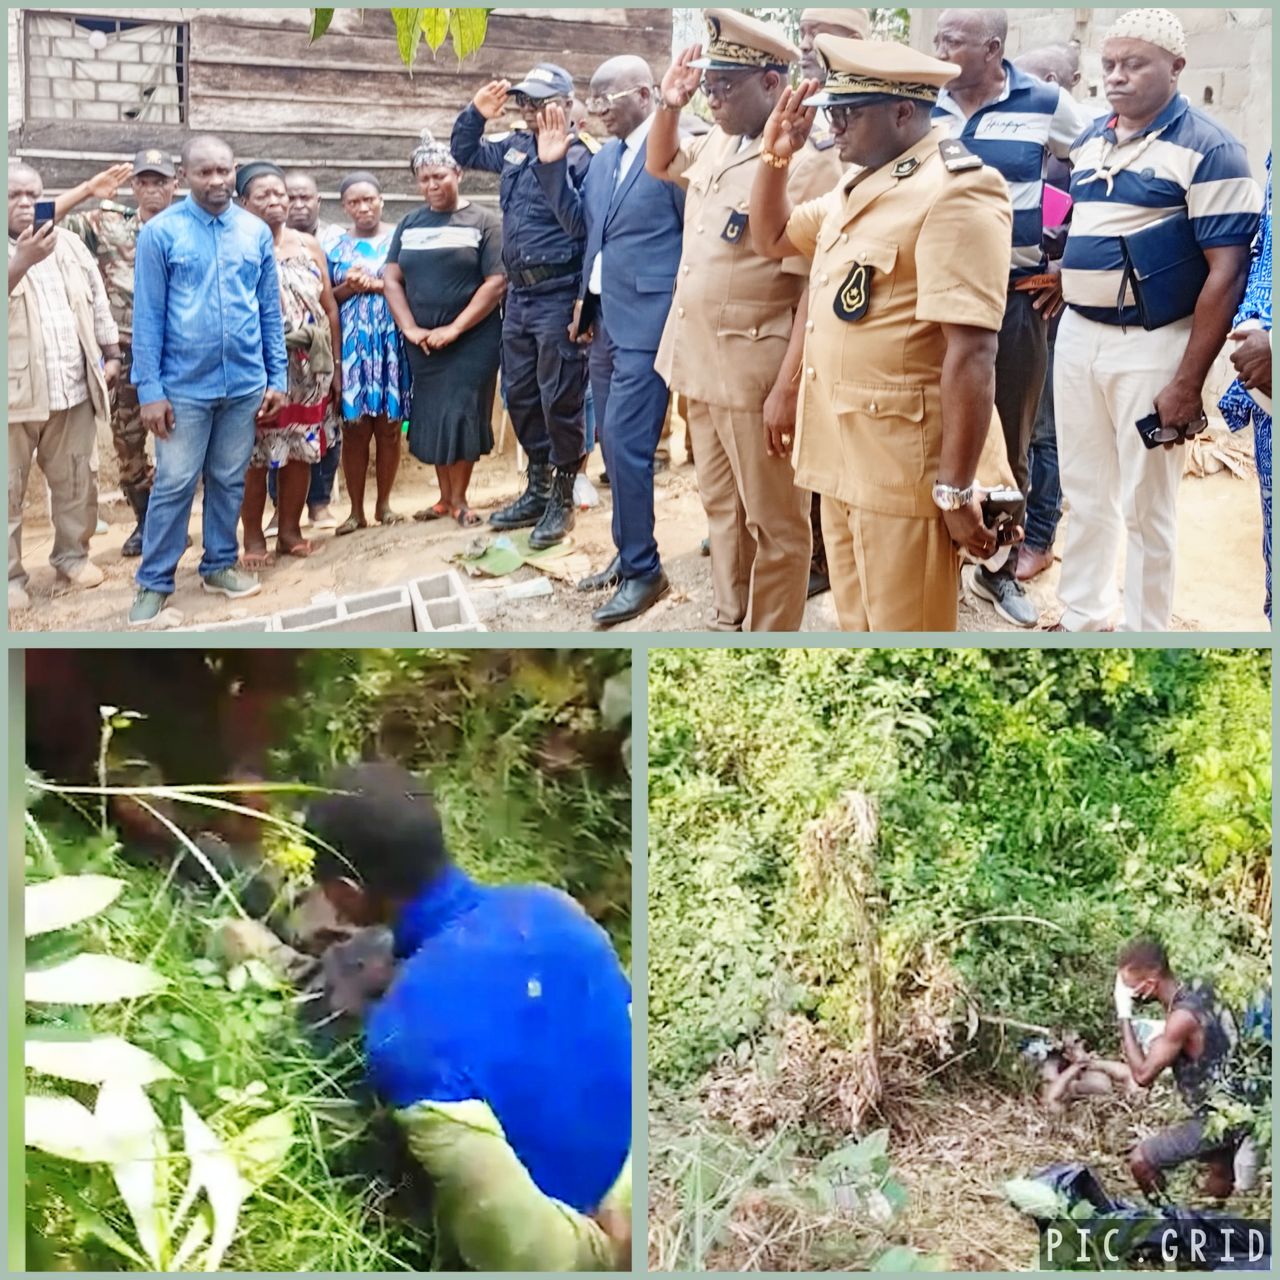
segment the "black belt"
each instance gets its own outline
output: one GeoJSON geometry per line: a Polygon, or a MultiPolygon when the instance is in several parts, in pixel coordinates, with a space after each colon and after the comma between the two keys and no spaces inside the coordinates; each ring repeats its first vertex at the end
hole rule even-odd
{"type": "Polygon", "coordinates": [[[524,270],[517,270],[509,273],[509,280],[514,286],[527,288],[535,286],[548,280],[580,275],[582,264],[570,261],[562,263],[540,265],[524,270]]]}

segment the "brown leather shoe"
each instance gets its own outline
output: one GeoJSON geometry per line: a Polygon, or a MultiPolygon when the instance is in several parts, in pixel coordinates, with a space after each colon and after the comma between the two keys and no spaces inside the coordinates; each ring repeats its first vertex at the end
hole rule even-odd
{"type": "Polygon", "coordinates": [[[1022,582],[1029,581],[1048,569],[1053,564],[1054,556],[1051,548],[1043,550],[1032,548],[1024,544],[1019,550],[1015,576],[1017,580],[1022,582]]]}

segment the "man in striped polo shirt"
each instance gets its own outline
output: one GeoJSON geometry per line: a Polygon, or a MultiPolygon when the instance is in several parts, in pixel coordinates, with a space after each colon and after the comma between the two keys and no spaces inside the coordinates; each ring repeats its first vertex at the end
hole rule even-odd
{"type": "MultiPolygon", "coordinates": [[[[1057,303],[1056,290],[1047,295],[1016,290],[1017,281],[1045,273],[1048,264],[1042,247],[1043,172],[1047,153],[1065,161],[1073,142],[1088,127],[1089,117],[1064,88],[1044,82],[1013,66],[1004,56],[1008,17],[999,9],[948,9],[940,15],[934,37],[935,55],[960,66],[961,72],[941,93],[932,117],[1007,180],[1013,211],[1011,267],[1006,307],[998,345],[995,401],[1015,482],[1024,495],[1027,491],[1029,446],[1045,378],[1047,359],[1046,316],[1057,303]]],[[[999,615],[1017,626],[1032,627],[1038,620],[1038,611],[1015,576],[1018,556],[1015,547],[995,570],[979,565],[970,581],[975,592],[992,603],[999,615]]]]}
{"type": "Polygon", "coordinates": [[[1202,390],[1212,364],[1224,344],[1247,280],[1250,246],[1259,224],[1262,196],[1240,142],[1178,94],[1178,78],[1185,65],[1185,37],[1179,20],[1168,10],[1144,9],[1124,13],[1101,45],[1104,88],[1113,113],[1096,120],[1072,149],[1072,224],[1062,262],[1062,292],[1068,307],[1056,338],[1055,377],[1061,483],[1070,510],[1058,593],[1066,609],[1055,630],[1106,631],[1117,604],[1115,567],[1122,531],[1125,535],[1124,630],[1165,631],[1172,616],[1176,538],[1176,496],[1185,461],[1180,444],[1206,425],[1202,390]],[[1147,304],[1147,329],[1125,263],[1141,250],[1128,239],[1141,231],[1158,241],[1154,260],[1180,264],[1162,280],[1147,267],[1136,284],[1147,304]],[[1162,442],[1149,449],[1136,424],[1155,412],[1162,442]]]}

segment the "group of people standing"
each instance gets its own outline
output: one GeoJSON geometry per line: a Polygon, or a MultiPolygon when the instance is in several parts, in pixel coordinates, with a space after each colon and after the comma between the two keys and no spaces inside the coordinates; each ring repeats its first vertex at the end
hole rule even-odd
{"type": "MultiPolygon", "coordinates": [[[[449,145],[426,136],[409,162],[425,202],[396,226],[384,222],[377,177],[351,173],[340,186],[349,229],[321,224],[315,180],[265,162],[240,166],[218,138],[192,138],[181,158],[190,197],[171,208],[176,173],[159,151],[142,152],[132,170],[137,212],[106,206],[75,223],[109,280],[137,242],[131,316],[89,280],[77,323],[103,354],[87,390],[117,389],[117,437],[142,560],[131,623],[154,622],[172,589],[198,477],[205,479],[203,585],[233,597],[260,589],[252,571],[267,566],[266,493],[276,496],[277,555],[311,555],[300,515],[325,528],[338,443],[352,509],[338,534],[365,526],[364,477],[376,449],[375,520],[401,520],[389,504],[406,416],[412,453],[436,467],[441,497],[417,517],[480,524],[466,497],[473,463],[489,449],[496,377],[529,466],[524,492],[488,518],[494,529],[529,528],[533,548],[559,543],[574,528],[574,489],[589,449],[588,392],[612,490],[614,557],[579,588],[611,594],[592,615],[604,627],[639,616],[669,590],[654,531],[654,458],[672,396],[681,396],[710,537],[713,630],[798,630],[808,595],[831,586],[841,627],[857,630],[951,630],[957,623],[962,553],[977,561],[969,587],[1017,626],[1040,620],[1022,584],[1049,566],[1063,495],[1071,512],[1063,558],[1060,630],[1108,630],[1117,614],[1116,558],[1125,547],[1124,627],[1160,631],[1171,623],[1180,447],[1205,427],[1204,384],[1229,335],[1238,377],[1223,405],[1232,427],[1252,423],[1269,469],[1270,223],[1241,145],[1177,92],[1187,50],[1179,20],[1167,10],[1130,10],[1113,25],[1100,50],[1110,111],[1094,120],[1072,96],[1079,50],[1059,45],[1007,59],[1003,10],[946,10],[937,20],[934,57],[871,37],[866,10],[804,9],[798,45],[740,11],[706,10],[707,41],[682,52],[657,85],[642,58],[611,57],[592,75],[586,106],[612,136],[602,147],[573,127],[573,78],[541,62],[518,83],[490,81],[456,119],[449,145]],[[498,175],[500,215],[458,194],[466,168],[498,175]],[[683,114],[701,90],[714,126],[694,133],[683,114]],[[1002,525],[983,500],[999,486],[1018,490],[1002,525]],[[155,481],[150,486],[138,423],[157,436],[155,481]],[[516,114],[517,127],[494,137],[488,123],[516,114]]],[[[19,165],[10,175],[11,344],[16,286],[66,238],[29,222],[39,176],[19,165]]],[[[71,582],[101,575],[76,548],[81,518],[58,533],[53,562],[71,582]]],[[[111,172],[59,198],[59,213],[109,186],[111,172]]],[[[10,602],[22,594],[11,483],[10,602]]],[[[65,245],[60,260],[84,265],[88,254],[65,245]]],[[[1269,473],[1263,481],[1269,585],[1269,473]]]]}
{"type": "MultiPolygon", "coordinates": [[[[197,483],[203,481],[203,553],[199,570],[204,589],[238,599],[261,590],[256,574],[280,556],[309,557],[318,547],[301,533],[304,508],[313,528],[346,534],[367,526],[365,488],[371,450],[375,451],[375,520],[387,525],[401,520],[390,504],[413,382],[421,386],[408,436],[412,451],[438,468],[442,500],[421,518],[452,514],[464,527],[479,523],[465,496],[472,463],[493,445],[489,423],[497,365],[496,314],[503,290],[497,215],[458,199],[459,168],[444,148],[426,140],[410,160],[425,202],[398,227],[385,222],[378,178],[359,171],[342,180],[340,196],[349,227],[319,222],[320,196],[314,177],[265,162],[236,165],[229,147],[216,137],[197,137],[182,152],[182,177],[191,195],[175,204],[178,172],[169,156],[152,148],[57,197],[54,220],[37,228],[33,211],[43,189],[38,173],[21,164],[10,169],[10,334],[17,300],[36,311],[26,332],[57,333],[69,300],[92,299],[95,345],[80,352],[81,369],[100,394],[71,413],[76,432],[50,419],[33,446],[49,478],[55,527],[54,565],[66,582],[88,587],[103,579],[86,554],[96,515],[94,420],[110,412],[123,489],[138,521],[122,553],[141,557],[130,625],[153,624],[173,591],[197,483]],[[340,525],[328,509],[340,455],[351,512],[340,525]],[[71,496],[49,445],[67,448],[84,470],[71,496]],[[125,181],[132,184],[135,209],[113,202],[125,181]],[[156,466],[147,462],[146,432],[156,438],[156,466]],[[87,214],[70,212],[95,196],[102,204],[87,214]]],[[[10,609],[29,606],[19,549],[26,468],[10,469],[10,609]]]]}

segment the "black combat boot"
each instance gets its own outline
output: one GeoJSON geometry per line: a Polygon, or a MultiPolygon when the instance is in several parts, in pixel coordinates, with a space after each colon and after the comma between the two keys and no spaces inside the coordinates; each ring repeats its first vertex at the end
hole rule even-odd
{"type": "Polygon", "coordinates": [[[548,463],[530,461],[527,476],[527,486],[525,492],[512,503],[490,515],[489,524],[498,529],[513,529],[537,525],[547,507],[552,488],[551,469],[548,463]]]}
{"type": "Polygon", "coordinates": [[[551,492],[545,511],[530,535],[529,544],[532,549],[545,549],[562,542],[575,525],[576,514],[573,496],[574,482],[579,468],[575,464],[567,468],[557,467],[552,484],[551,492]]]}
{"type": "Polygon", "coordinates": [[[149,503],[150,489],[130,486],[125,491],[127,499],[136,516],[136,526],[122,546],[121,553],[124,558],[135,558],[142,555],[145,520],[149,503]]]}

